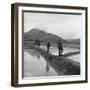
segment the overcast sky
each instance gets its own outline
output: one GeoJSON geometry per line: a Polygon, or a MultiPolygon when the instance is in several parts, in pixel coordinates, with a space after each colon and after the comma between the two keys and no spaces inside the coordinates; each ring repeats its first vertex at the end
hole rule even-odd
{"type": "Polygon", "coordinates": [[[29,31],[33,28],[35,28],[42,29],[42,30],[47,32],[50,33],[55,34],[65,39],[69,39],[80,38],[81,26],[81,15],[77,15],[65,14],[52,14],[48,13],[50,14],[44,13],[37,13],[25,12],[24,15],[24,32],[28,32],[29,31]]]}

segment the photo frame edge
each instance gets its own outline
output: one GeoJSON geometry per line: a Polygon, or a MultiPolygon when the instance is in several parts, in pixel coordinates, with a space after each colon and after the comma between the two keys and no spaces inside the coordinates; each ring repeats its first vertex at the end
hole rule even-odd
{"type": "Polygon", "coordinates": [[[53,5],[40,4],[33,4],[29,3],[31,4],[27,3],[29,4],[24,3],[26,4],[22,3],[13,3],[15,4],[11,4],[11,86],[17,87],[30,86],[34,86],[49,85],[53,85],[68,84],[72,84],[76,83],[74,84],[81,83],[87,83],[88,81],[88,70],[87,72],[88,68],[88,64],[87,66],[88,62],[87,57],[88,51],[87,53],[88,47],[88,40],[87,42],[88,38],[87,36],[88,34],[88,27],[87,29],[88,25],[88,20],[87,22],[88,16],[87,17],[88,11],[88,7],[75,7],[74,5],[72,9],[76,9],[74,8],[79,9],[83,8],[81,9],[85,10],[86,13],[85,18],[86,19],[85,22],[85,26],[86,32],[85,37],[86,43],[85,47],[86,45],[85,49],[86,59],[86,63],[85,61],[86,65],[85,69],[86,71],[85,76],[85,80],[81,81],[75,81],[61,82],[52,82],[48,83],[47,81],[47,83],[43,83],[29,84],[18,84],[18,17],[17,12],[18,14],[18,7],[20,6],[24,6],[22,5],[27,6],[40,6],[42,7],[44,5],[44,7],[48,6],[49,7],[53,7],[55,6],[57,8],[63,7],[61,8],[66,7],[64,8],[68,7],[69,10],[72,6],[67,6],[53,5]],[[16,55],[15,57],[13,56],[16,55]],[[14,41],[15,39],[15,43],[14,41]]]}
{"type": "Polygon", "coordinates": [[[18,84],[18,14],[17,16],[18,11],[16,10],[18,10],[15,4],[11,4],[11,86],[17,86],[18,84]]]}

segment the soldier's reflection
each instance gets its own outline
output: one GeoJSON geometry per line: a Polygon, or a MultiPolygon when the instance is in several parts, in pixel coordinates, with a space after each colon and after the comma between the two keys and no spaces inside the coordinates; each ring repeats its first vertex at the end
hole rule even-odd
{"type": "Polygon", "coordinates": [[[37,55],[36,55],[39,60],[40,58],[40,53],[37,52],[37,55]]]}
{"type": "Polygon", "coordinates": [[[49,68],[50,70],[49,65],[47,61],[46,67],[46,71],[49,72],[49,68]]]}

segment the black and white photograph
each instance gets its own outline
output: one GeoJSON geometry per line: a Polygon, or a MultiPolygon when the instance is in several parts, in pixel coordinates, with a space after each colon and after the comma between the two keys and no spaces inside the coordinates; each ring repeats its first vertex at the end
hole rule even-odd
{"type": "Polygon", "coordinates": [[[85,7],[65,6],[49,5],[33,4],[20,4],[16,3],[12,8],[12,23],[13,21],[12,28],[12,61],[13,59],[12,63],[12,85],[15,80],[15,86],[18,85],[22,86],[37,85],[52,85],[56,84],[73,83],[78,83],[87,82],[87,8],[85,7]]]}
{"type": "Polygon", "coordinates": [[[81,14],[65,13],[57,13],[39,12],[27,11],[23,13],[24,29],[24,67],[24,77],[41,77],[56,76],[73,75],[80,75],[80,48],[81,30],[81,14]]]}

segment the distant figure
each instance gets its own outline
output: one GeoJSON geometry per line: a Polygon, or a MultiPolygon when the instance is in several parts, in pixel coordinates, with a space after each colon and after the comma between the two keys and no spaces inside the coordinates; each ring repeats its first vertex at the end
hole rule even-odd
{"type": "Polygon", "coordinates": [[[35,39],[34,45],[35,47],[40,48],[40,40],[38,38],[36,41],[35,39]]]}
{"type": "Polygon", "coordinates": [[[47,51],[48,53],[51,45],[49,41],[47,44],[47,51]]]}
{"type": "Polygon", "coordinates": [[[40,39],[38,43],[38,48],[40,48],[40,39]]]}
{"type": "Polygon", "coordinates": [[[58,50],[59,56],[63,55],[61,54],[63,51],[62,43],[59,39],[58,46],[58,50]]]}

